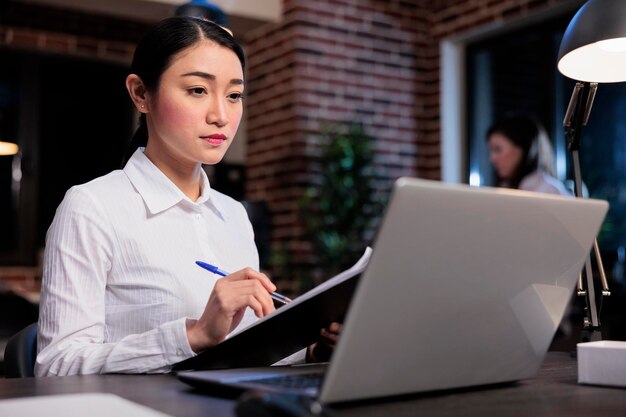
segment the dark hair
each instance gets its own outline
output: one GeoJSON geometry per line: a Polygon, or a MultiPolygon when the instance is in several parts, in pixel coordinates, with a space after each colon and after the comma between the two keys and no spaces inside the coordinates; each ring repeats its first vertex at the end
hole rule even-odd
{"type": "MultiPolygon", "coordinates": [[[[237,56],[245,73],[245,58],[242,48],[226,30],[213,22],[198,18],[186,16],[178,16],[164,19],[142,37],[136,48],[131,66],[130,73],[139,76],[147,91],[153,92],[158,89],[161,76],[170,65],[173,57],[178,53],[204,39],[212,41],[233,51],[237,56]]],[[[132,138],[128,149],[124,157],[122,165],[123,167],[138,147],[146,146],[148,139],[147,123],[145,114],[141,114],[139,121],[139,126],[132,138]]]]}
{"type": "Polygon", "coordinates": [[[529,174],[537,170],[541,171],[553,176],[555,175],[553,166],[552,155],[552,148],[546,132],[542,124],[533,116],[525,114],[509,114],[495,122],[489,129],[486,136],[487,140],[494,134],[500,134],[504,136],[516,146],[522,150],[522,160],[515,170],[507,185],[511,188],[518,188],[522,180],[529,174]]]}

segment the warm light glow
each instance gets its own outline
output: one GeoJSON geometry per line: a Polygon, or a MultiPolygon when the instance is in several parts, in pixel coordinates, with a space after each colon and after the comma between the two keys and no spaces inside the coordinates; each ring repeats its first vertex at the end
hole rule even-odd
{"type": "Polygon", "coordinates": [[[564,75],[570,78],[580,81],[606,83],[626,81],[626,38],[617,38],[593,43],[576,49],[563,56],[558,63],[558,69],[564,75]]]}
{"type": "Polygon", "coordinates": [[[616,38],[612,39],[604,40],[596,42],[597,46],[602,50],[607,52],[618,53],[622,53],[626,52],[626,38],[616,38]]]}
{"type": "Polygon", "coordinates": [[[8,142],[1,142],[0,140],[0,155],[14,155],[18,153],[19,149],[18,145],[14,143],[8,142]]]}

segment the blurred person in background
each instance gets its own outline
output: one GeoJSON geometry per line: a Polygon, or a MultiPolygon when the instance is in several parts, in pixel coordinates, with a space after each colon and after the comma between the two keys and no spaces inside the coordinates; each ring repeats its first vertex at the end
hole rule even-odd
{"type": "Polygon", "coordinates": [[[490,154],[490,161],[493,166],[498,177],[498,186],[529,191],[563,195],[572,195],[555,176],[552,147],[545,129],[535,117],[523,114],[511,114],[496,121],[487,132],[487,138],[490,154]]]}

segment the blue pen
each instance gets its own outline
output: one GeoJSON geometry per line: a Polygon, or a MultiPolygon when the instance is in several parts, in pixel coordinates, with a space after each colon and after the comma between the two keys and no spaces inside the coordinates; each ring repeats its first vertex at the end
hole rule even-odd
{"type": "MultiPolygon", "coordinates": [[[[220,268],[214,265],[210,264],[200,261],[196,261],[196,264],[201,267],[217,275],[224,276],[230,275],[229,273],[220,269],[220,268]]],[[[286,304],[292,301],[291,299],[285,296],[275,292],[271,292],[270,294],[273,299],[283,304],[286,304]]]]}

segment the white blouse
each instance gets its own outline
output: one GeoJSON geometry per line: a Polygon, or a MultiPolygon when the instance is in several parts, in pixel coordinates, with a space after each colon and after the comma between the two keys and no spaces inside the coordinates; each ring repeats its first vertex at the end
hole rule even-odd
{"type": "Polygon", "coordinates": [[[519,189],[529,191],[560,195],[571,196],[571,194],[563,184],[557,179],[544,172],[534,171],[523,178],[519,185],[519,189]]]}
{"type": "MultiPolygon", "coordinates": [[[[187,318],[200,318],[218,277],[194,264],[197,259],[208,262],[232,273],[245,267],[259,268],[258,254],[253,239],[253,231],[245,210],[240,203],[212,189],[205,174],[202,179],[202,194],[195,203],[187,197],[138,149],[124,168],[69,190],[57,211],[46,238],[38,339],[38,353],[35,369],[36,376],[102,373],[153,373],[170,371],[171,365],[194,355],[187,340],[185,323],[187,318]]],[[[243,321],[235,331],[257,319],[251,309],[247,309],[243,321]]]]}

